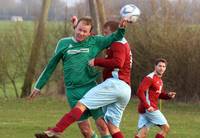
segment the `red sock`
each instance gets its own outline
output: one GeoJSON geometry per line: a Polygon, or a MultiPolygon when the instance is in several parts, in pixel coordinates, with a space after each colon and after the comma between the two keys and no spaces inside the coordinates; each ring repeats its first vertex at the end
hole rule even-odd
{"type": "Polygon", "coordinates": [[[139,138],[136,134],[135,138],[139,138]]]}
{"type": "Polygon", "coordinates": [[[52,130],[55,132],[63,132],[64,130],[65,129],[80,118],[83,113],[79,108],[73,108],[71,111],[63,116],[56,125],[57,126],[51,129],[52,130]]]}
{"type": "Polygon", "coordinates": [[[124,138],[123,133],[120,131],[117,132],[112,135],[112,138],[124,138]]]}
{"type": "Polygon", "coordinates": [[[157,133],[155,137],[156,138],[164,138],[164,136],[158,133],[157,133]]]}

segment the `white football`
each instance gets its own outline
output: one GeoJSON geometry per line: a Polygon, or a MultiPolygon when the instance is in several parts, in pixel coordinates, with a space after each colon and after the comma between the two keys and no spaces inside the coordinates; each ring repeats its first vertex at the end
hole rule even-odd
{"type": "Polygon", "coordinates": [[[141,13],[139,8],[133,4],[128,4],[124,6],[123,6],[120,11],[120,14],[122,18],[124,18],[129,22],[136,22],[138,19],[141,13]]]}

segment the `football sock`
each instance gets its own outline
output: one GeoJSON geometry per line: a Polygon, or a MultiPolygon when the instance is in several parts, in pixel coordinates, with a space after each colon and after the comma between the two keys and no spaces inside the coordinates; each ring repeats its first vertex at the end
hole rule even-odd
{"type": "Polygon", "coordinates": [[[110,135],[104,135],[106,136],[101,136],[101,138],[112,138],[112,136],[110,135]]]}
{"type": "Polygon", "coordinates": [[[135,138],[139,138],[136,134],[135,138]]]}
{"type": "Polygon", "coordinates": [[[98,138],[97,134],[94,132],[93,133],[93,134],[91,138],[98,138]]]}
{"type": "Polygon", "coordinates": [[[157,133],[155,137],[156,138],[164,138],[164,136],[158,133],[157,133]]]}
{"type": "Polygon", "coordinates": [[[113,134],[112,133],[112,138],[124,138],[123,133],[120,131],[117,132],[113,134]]]}
{"type": "Polygon", "coordinates": [[[59,121],[54,128],[50,129],[53,130],[55,132],[63,132],[64,130],[65,129],[80,118],[83,113],[79,108],[73,108],[70,112],[64,115],[59,121]]]}

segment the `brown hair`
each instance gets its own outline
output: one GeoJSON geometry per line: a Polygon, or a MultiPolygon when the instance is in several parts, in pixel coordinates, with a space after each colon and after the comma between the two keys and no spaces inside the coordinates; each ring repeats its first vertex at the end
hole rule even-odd
{"type": "Polygon", "coordinates": [[[112,32],[116,31],[119,25],[120,24],[116,21],[108,21],[104,24],[103,28],[111,27],[110,28],[110,29],[112,32]]]}
{"type": "Polygon", "coordinates": [[[78,24],[82,21],[83,21],[85,25],[90,25],[91,26],[90,33],[92,31],[93,27],[93,22],[91,17],[89,16],[83,16],[85,17],[81,17],[78,21],[75,27],[73,28],[76,28],[78,24]]]}
{"type": "Polygon", "coordinates": [[[155,61],[155,65],[157,65],[161,62],[165,63],[167,66],[167,60],[163,58],[157,58],[155,61]]]}

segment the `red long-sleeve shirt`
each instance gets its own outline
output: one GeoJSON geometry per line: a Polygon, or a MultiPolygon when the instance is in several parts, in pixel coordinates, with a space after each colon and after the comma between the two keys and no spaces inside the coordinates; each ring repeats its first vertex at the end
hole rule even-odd
{"type": "Polygon", "coordinates": [[[170,98],[167,93],[163,90],[163,82],[161,78],[153,72],[151,73],[145,77],[139,86],[137,93],[137,95],[140,100],[140,102],[138,106],[138,112],[140,113],[144,113],[145,111],[145,109],[147,109],[151,106],[155,109],[157,110],[158,108],[158,99],[170,99],[170,98]]]}
{"type": "Polygon", "coordinates": [[[103,78],[104,80],[111,77],[117,78],[124,81],[130,85],[130,76],[131,72],[132,56],[131,51],[129,45],[124,37],[121,41],[114,42],[109,49],[107,49],[105,58],[96,58],[94,61],[94,65],[104,67],[103,76],[103,78]]]}

